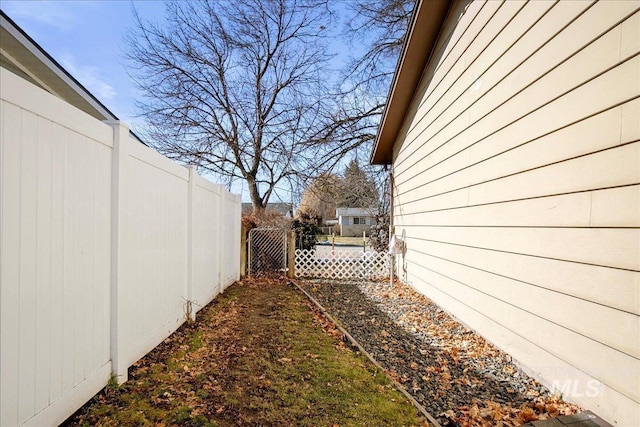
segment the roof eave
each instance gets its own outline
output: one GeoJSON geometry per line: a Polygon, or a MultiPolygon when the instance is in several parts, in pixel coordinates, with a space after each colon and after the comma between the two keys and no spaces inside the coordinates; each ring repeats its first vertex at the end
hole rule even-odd
{"type": "Polygon", "coordinates": [[[376,138],[374,148],[370,158],[371,164],[392,164],[393,147],[422,75],[437,41],[440,30],[446,18],[452,0],[420,0],[416,5],[409,30],[394,75],[376,138]]]}
{"type": "Polygon", "coordinates": [[[54,90],[58,96],[72,103],[76,101],[83,104],[86,112],[101,120],[118,120],[118,118],[68,72],[8,16],[0,9],[0,24],[6,32],[6,36],[11,39],[4,40],[5,43],[12,43],[13,54],[17,57],[22,57],[40,65],[33,70],[39,80],[47,83],[50,90],[54,90]]]}

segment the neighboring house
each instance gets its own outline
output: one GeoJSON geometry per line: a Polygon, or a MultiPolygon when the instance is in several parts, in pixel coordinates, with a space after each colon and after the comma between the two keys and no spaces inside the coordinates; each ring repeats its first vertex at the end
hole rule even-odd
{"type": "Polygon", "coordinates": [[[319,226],[319,230],[320,234],[327,235],[331,235],[337,231],[339,234],[339,224],[338,219],[328,219],[323,221],[323,225],[319,226]]]}
{"type": "Polygon", "coordinates": [[[72,105],[99,120],[118,120],[115,116],[47,53],[7,16],[0,11],[1,24],[0,29],[0,37],[2,41],[2,48],[0,52],[0,65],[48,92],[66,101],[72,105]]]}
{"type": "MultiPolygon", "coordinates": [[[[293,218],[293,205],[290,203],[268,203],[265,209],[266,212],[279,212],[284,218],[289,219],[293,218]]],[[[252,203],[242,203],[242,215],[253,213],[253,207],[252,203]]]]}
{"type": "Polygon", "coordinates": [[[640,9],[638,0],[588,2],[584,1],[463,1],[423,0],[418,3],[393,83],[372,157],[372,163],[393,165],[393,220],[396,235],[406,235],[406,282],[514,357],[524,369],[550,388],[618,426],[640,426],[640,9]]]}
{"type": "Polygon", "coordinates": [[[375,212],[373,209],[359,208],[336,208],[337,223],[340,225],[340,236],[353,237],[361,236],[364,231],[369,235],[370,228],[375,222],[375,212]]]}
{"type": "MultiPolygon", "coordinates": [[[[0,57],[0,66],[19,76],[99,120],[104,121],[118,121],[119,119],[92,94],[83,86],[29,36],[8,17],[4,12],[0,11],[0,38],[1,42],[0,57]]],[[[130,132],[131,136],[144,144],[134,133],[130,132]]]]}

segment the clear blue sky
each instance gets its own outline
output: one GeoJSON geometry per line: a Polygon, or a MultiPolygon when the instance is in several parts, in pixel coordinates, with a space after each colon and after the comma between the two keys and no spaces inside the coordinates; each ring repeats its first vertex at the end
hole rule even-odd
{"type": "MultiPolygon", "coordinates": [[[[1,0],[0,5],[3,11],[122,121],[129,124],[134,131],[143,128],[143,120],[136,118],[135,99],[140,99],[127,74],[124,59],[124,36],[134,25],[132,8],[133,4],[142,18],[157,21],[163,21],[165,7],[162,1],[148,0],[65,0],[61,1],[23,0],[1,0]]],[[[271,197],[271,202],[290,201],[288,186],[284,186],[271,197]]],[[[339,63],[353,47],[345,43],[336,42],[332,45],[341,55],[336,59],[339,63]]],[[[243,195],[243,201],[249,201],[246,189],[237,184],[230,189],[243,195]]],[[[209,177],[214,181],[220,180],[209,177]]]]}

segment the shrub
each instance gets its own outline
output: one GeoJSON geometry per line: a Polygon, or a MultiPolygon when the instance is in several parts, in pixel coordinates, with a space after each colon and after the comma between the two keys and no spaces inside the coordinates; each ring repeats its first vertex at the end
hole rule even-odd
{"type": "Polygon", "coordinates": [[[317,242],[316,236],[319,231],[316,220],[304,214],[303,214],[292,221],[292,228],[296,233],[296,249],[312,250],[315,246],[317,242]]]}
{"type": "Polygon", "coordinates": [[[385,252],[389,250],[389,226],[390,224],[389,215],[376,215],[376,223],[371,226],[369,240],[371,245],[376,252],[385,252]]]}

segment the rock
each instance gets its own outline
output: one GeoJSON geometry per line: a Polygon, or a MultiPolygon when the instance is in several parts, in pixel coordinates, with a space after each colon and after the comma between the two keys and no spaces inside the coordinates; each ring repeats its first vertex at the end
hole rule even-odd
{"type": "Polygon", "coordinates": [[[422,405],[444,425],[455,425],[451,419],[438,415],[450,410],[458,411],[462,407],[468,407],[473,399],[489,401],[516,408],[531,400],[531,391],[527,396],[527,390],[533,390],[543,396],[550,396],[549,392],[526,375],[511,361],[511,357],[503,353],[453,319],[449,315],[426,298],[407,287],[366,281],[314,279],[302,282],[301,286],[308,291],[318,289],[313,295],[378,362],[389,372],[397,373],[397,380],[402,383],[418,402],[422,405]]]}

